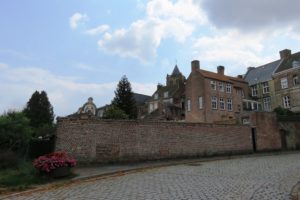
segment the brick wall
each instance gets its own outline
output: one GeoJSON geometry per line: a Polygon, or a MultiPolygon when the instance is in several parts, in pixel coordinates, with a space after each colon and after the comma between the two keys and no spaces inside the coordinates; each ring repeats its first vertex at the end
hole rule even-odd
{"type": "Polygon", "coordinates": [[[212,154],[252,152],[251,127],[247,126],[227,125],[219,125],[192,123],[162,122],[128,121],[114,121],[94,119],[82,119],[60,118],[58,122],[56,150],[65,150],[82,162],[98,162],[121,161],[129,161],[159,159],[182,157],[193,157],[212,154]]]}
{"type": "Polygon", "coordinates": [[[257,150],[260,151],[278,150],[281,149],[281,142],[280,129],[277,122],[276,115],[275,113],[265,112],[255,112],[250,115],[250,119],[252,127],[255,127],[256,133],[256,138],[257,150]]]}

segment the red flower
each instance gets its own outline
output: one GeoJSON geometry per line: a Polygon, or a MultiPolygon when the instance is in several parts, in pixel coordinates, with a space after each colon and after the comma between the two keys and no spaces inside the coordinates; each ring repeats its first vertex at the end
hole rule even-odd
{"type": "Polygon", "coordinates": [[[39,157],[33,161],[33,166],[40,171],[47,172],[49,173],[50,172],[57,168],[62,167],[74,167],[76,164],[76,160],[69,156],[64,152],[60,151],[61,152],[55,152],[48,154],[39,157]]]}

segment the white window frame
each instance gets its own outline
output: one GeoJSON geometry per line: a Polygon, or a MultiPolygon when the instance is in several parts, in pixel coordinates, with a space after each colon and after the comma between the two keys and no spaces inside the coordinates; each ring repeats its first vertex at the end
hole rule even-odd
{"type": "Polygon", "coordinates": [[[227,109],[228,111],[232,111],[233,109],[233,104],[232,99],[227,99],[227,109]]]}
{"type": "Polygon", "coordinates": [[[219,91],[224,92],[224,83],[222,82],[220,82],[218,83],[219,91]]]}
{"type": "Polygon", "coordinates": [[[258,85],[254,85],[252,86],[251,87],[251,92],[252,96],[257,96],[257,91],[258,93],[257,86],[258,85]]]}
{"type": "Polygon", "coordinates": [[[203,97],[202,96],[198,98],[199,108],[199,109],[203,109],[203,97]]]}
{"type": "Polygon", "coordinates": [[[187,101],[187,111],[191,111],[191,100],[189,98],[187,101]]]}
{"type": "Polygon", "coordinates": [[[271,111],[271,97],[270,97],[263,98],[263,101],[264,111],[271,111]]]}
{"type": "Polygon", "coordinates": [[[290,108],[290,97],[288,96],[283,96],[283,100],[282,98],[283,102],[283,107],[286,108],[290,108]]]}
{"type": "Polygon", "coordinates": [[[214,110],[218,109],[218,101],[217,97],[213,96],[215,97],[211,97],[211,108],[214,110]]]}
{"type": "Polygon", "coordinates": [[[168,98],[168,91],[167,91],[165,92],[164,93],[164,98],[168,98]]]}
{"type": "Polygon", "coordinates": [[[263,89],[262,87],[263,91],[263,94],[268,94],[269,92],[269,86],[268,82],[263,82],[262,85],[263,89]]]}
{"type": "Polygon", "coordinates": [[[224,98],[219,98],[219,104],[220,110],[225,110],[225,103],[224,98]]]}
{"type": "Polygon", "coordinates": [[[227,83],[226,86],[226,93],[231,93],[232,91],[232,85],[229,83],[227,83]]]}
{"type": "Polygon", "coordinates": [[[212,90],[216,90],[217,88],[217,86],[216,81],[211,80],[210,83],[212,90]]]}
{"type": "Polygon", "coordinates": [[[288,88],[288,82],[287,77],[282,78],[280,79],[281,85],[281,89],[285,89],[288,88]]]}

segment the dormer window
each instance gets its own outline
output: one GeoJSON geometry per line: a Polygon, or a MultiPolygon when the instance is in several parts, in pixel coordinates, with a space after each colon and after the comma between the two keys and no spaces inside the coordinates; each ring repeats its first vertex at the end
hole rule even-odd
{"type": "Polygon", "coordinates": [[[288,88],[288,82],[286,77],[284,78],[282,78],[281,81],[281,88],[284,89],[288,88]]]}
{"type": "Polygon", "coordinates": [[[157,93],[154,95],[154,99],[158,99],[158,95],[157,93]]]}

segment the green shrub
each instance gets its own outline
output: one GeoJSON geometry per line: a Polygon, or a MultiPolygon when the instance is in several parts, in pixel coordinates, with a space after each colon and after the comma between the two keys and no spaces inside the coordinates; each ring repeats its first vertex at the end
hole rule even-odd
{"type": "Polygon", "coordinates": [[[3,150],[9,150],[20,153],[25,153],[27,149],[30,140],[32,136],[33,131],[29,124],[30,120],[21,112],[9,112],[0,116],[0,148],[3,150]]]}
{"type": "Polygon", "coordinates": [[[116,106],[111,105],[113,106],[109,106],[107,110],[103,113],[103,118],[106,119],[128,119],[128,115],[126,115],[126,113],[122,110],[116,106]]]}
{"type": "Polygon", "coordinates": [[[296,114],[288,109],[283,108],[280,106],[279,106],[275,108],[274,111],[277,115],[278,116],[294,116],[292,115],[296,114]]]}

